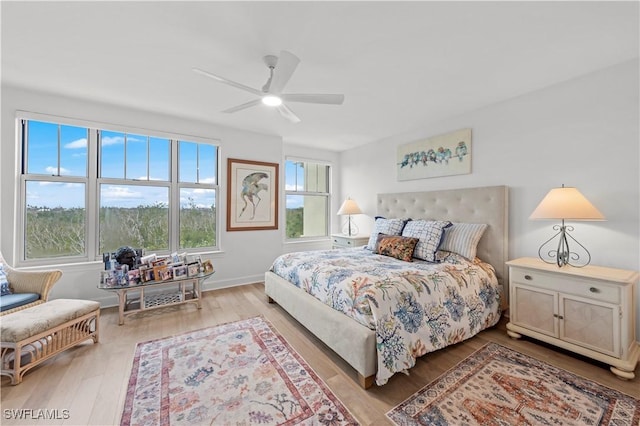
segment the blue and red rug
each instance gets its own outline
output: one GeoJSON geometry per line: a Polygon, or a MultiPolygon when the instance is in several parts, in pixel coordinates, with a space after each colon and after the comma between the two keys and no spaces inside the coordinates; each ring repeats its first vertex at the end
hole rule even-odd
{"type": "Polygon", "coordinates": [[[490,343],[473,354],[389,412],[387,416],[398,425],[554,425],[640,425],[640,400],[494,343],[490,343]]]}
{"type": "Polygon", "coordinates": [[[246,425],[253,424],[286,425],[357,425],[356,420],[319,377],[264,318],[257,317],[161,339],[137,344],[121,425],[246,425]]]}

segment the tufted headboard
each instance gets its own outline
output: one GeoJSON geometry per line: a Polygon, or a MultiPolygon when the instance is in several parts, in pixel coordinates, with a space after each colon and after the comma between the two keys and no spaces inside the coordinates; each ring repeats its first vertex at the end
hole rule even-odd
{"type": "Polygon", "coordinates": [[[492,265],[495,269],[500,283],[507,294],[508,288],[508,270],[505,263],[508,259],[508,186],[491,186],[484,187],[418,192],[378,194],[377,201],[377,214],[389,218],[431,219],[446,220],[453,222],[480,223],[487,223],[488,227],[478,245],[477,256],[492,265]]]}

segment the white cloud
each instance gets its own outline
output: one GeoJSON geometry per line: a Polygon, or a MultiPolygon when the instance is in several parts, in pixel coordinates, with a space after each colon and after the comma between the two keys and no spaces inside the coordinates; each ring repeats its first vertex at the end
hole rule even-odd
{"type": "Polygon", "coordinates": [[[133,199],[142,198],[142,194],[138,191],[132,191],[129,187],[107,186],[102,192],[103,199],[133,199]]]}
{"type": "Polygon", "coordinates": [[[102,145],[105,146],[113,145],[122,144],[124,143],[124,139],[122,136],[118,136],[112,137],[107,136],[101,138],[102,145]]]}
{"type": "Polygon", "coordinates": [[[85,138],[81,138],[68,143],[64,145],[64,148],[73,149],[77,149],[86,148],[87,146],[87,139],[85,138]]]}
{"type": "Polygon", "coordinates": [[[285,184],[285,189],[288,191],[303,190],[303,186],[301,185],[295,186],[297,185],[291,184],[285,184]]]}
{"type": "Polygon", "coordinates": [[[84,188],[84,184],[78,183],[65,183],[63,186],[66,188],[84,188]]]}
{"type": "Polygon", "coordinates": [[[211,194],[212,189],[198,188],[194,188],[192,191],[193,194],[211,194]]]}
{"type": "MultiPolygon", "coordinates": [[[[57,175],[58,173],[58,168],[53,166],[49,166],[45,168],[45,170],[46,172],[52,175],[57,175]]],[[[69,169],[63,168],[61,166],[60,170],[60,174],[63,175],[68,175],[70,171],[69,169]]]]}
{"type": "Polygon", "coordinates": [[[40,181],[39,180],[38,185],[43,187],[50,186],[57,186],[63,188],[84,188],[84,184],[79,183],[65,182],[67,183],[62,182],[40,181]]]}

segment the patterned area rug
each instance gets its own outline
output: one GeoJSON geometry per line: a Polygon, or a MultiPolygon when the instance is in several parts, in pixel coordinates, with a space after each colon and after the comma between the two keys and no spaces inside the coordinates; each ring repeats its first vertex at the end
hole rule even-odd
{"type": "Polygon", "coordinates": [[[476,352],[389,412],[386,415],[398,425],[619,425],[638,425],[640,420],[640,401],[627,395],[491,342],[476,352]]]}
{"type": "Polygon", "coordinates": [[[357,425],[356,420],[316,374],[264,318],[258,317],[199,330],[171,337],[137,344],[121,425],[247,425],[251,424],[288,425],[357,425]]]}

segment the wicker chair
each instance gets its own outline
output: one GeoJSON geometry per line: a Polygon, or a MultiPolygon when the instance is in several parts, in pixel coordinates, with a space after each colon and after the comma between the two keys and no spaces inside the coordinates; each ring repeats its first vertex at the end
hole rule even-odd
{"type": "Polygon", "coordinates": [[[40,296],[38,300],[0,312],[0,316],[2,316],[34,306],[44,303],[48,300],[49,293],[53,286],[62,276],[62,271],[58,270],[34,271],[28,271],[20,270],[10,267],[5,261],[0,252],[0,261],[7,276],[10,288],[14,294],[21,293],[34,293],[40,296]]]}

